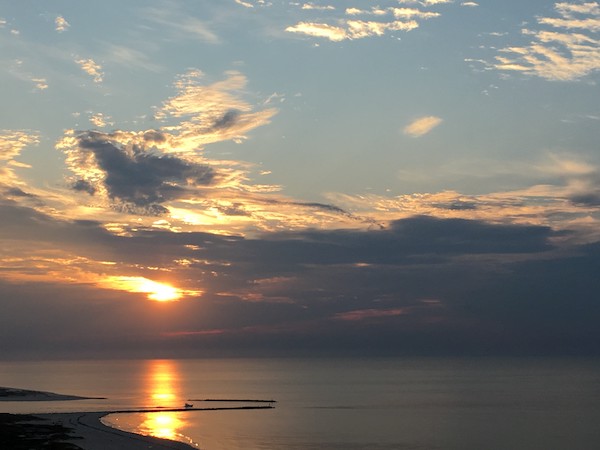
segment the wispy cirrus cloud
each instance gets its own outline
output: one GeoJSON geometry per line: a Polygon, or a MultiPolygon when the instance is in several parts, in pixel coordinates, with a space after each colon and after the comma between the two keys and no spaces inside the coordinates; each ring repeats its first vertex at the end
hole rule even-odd
{"type": "Polygon", "coordinates": [[[255,110],[251,104],[244,100],[242,94],[248,81],[242,73],[235,71],[226,72],[226,79],[209,84],[203,83],[204,74],[200,70],[193,69],[184,74],[176,81],[175,86],[178,90],[178,94],[164,102],[154,116],[160,120],[177,119],[178,124],[165,128],[169,131],[166,137],[169,147],[168,151],[179,153],[185,152],[193,153],[207,144],[228,140],[239,142],[245,139],[248,132],[267,123],[278,111],[274,108],[255,110]]]}
{"type": "Polygon", "coordinates": [[[39,139],[38,134],[30,131],[16,130],[0,130],[0,186],[7,188],[16,187],[25,185],[15,173],[15,168],[28,168],[28,165],[18,162],[16,158],[20,155],[23,149],[28,146],[38,145],[39,139]]]}
{"type": "MultiPolygon", "coordinates": [[[[366,9],[359,7],[347,7],[342,15],[336,12],[335,8],[323,7],[312,7],[304,8],[304,10],[316,10],[331,16],[327,19],[321,18],[316,20],[302,21],[286,28],[287,32],[306,35],[312,37],[323,38],[336,42],[366,38],[374,36],[382,36],[389,32],[400,31],[410,31],[419,27],[420,21],[438,17],[440,13],[432,11],[426,11],[412,7],[391,7],[383,8],[376,6],[366,9]]],[[[418,4],[425,7],[432,6],[446,1],[400,2],[402,4],[418,4]]]]}
{"type": "Polygon", "coordinates": [[[426,135],[443,122],[443,119],[435,116],[425,116],[414,120],[403,129],[404,134],[411,137],[416,138],[426,135]]]}
{"type": "Polygon", "coordinates": [[[159,72],[163,70],[162,66],[154,61],[146,54],[140,50],[128,46],[111,44],[106,47],[106,54],[104,59],[113,62],[122,66],[142,69],[153,72],[159,72]]]}
{"type": "Polygon", "coordinates": [[[199,18],[190,15],[174,7],[166,9],[150,8],[145,9],[145,17],[148,21],[161,27],[161,33],[166,32],[179,39],[194,39],[205,43],[216,44],[220,42],[219,38],[211,28],[208,22],[199,18]]]}
{"type": "Polygon", "coordinates": [[[596,2],[577,3],[561,2],[555,4],[556,17],[539,17],[537,21],[539,25],[545,25],[551,28],[537,30],[523,29],[521,34],[531,39],[528,45],[522,46],[511,46],[500,49],[495,62],[490,65],[496,70],[518,72],[555,81],[570,81],[577,80],[596,72],[600,69],[600,5],[596,2]]]}

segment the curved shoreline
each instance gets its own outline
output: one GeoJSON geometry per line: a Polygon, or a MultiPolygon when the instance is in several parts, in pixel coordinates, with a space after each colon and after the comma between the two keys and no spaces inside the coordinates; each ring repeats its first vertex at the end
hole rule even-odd
{"type": "MultiPolygon", "coordinates": [[[[8,421],[18,425],[21,430],[26,430],[30,438],[40,441],[52,442],[60,448],[70,449],[95,450],[195,450],[194,446],[183,442],[143,435],[118,429],[103,423],[101,419],[109,414],[125,414],[169,412],[234,410],[263,409],[272,409],[274,400],[266,401],[251,400],[254,402],[269,403],[269,405],[208,407],[204,408],[193,407],[177,408],[148,408],[91,412],[41,413],[19,414],[3,414],[10,417],[8,421]],[[58,429],[63,435],[58,441],[54,434],[58,429]]],[[[55,401],[89,399],[99,399],[99,397],[86,397],[58,394],[49,392],[0,387],[0,401],[34,402],[39,401],[55,401]]],[[[3,433],[9,433],[10,438],[20,440],[18,432],[5,429],[3,433]]],[[[233,400],[203,400],[226,402],[233,400]]]]}
{"type": "MultiPolygon", "coordinates": [[[[241,406],[237,407],[191,408],[148,408],[144,409],[91,412],[49,413],[33,414],[34,417],[50,425],[55,425],[69,430],[69,438],[64,441],[76,445],[83,450],[146,450],[150,449],[157,450],[196,450],[194,446],[183,442],[149,436],[121,430],[104,424],[101,419],[109,414],[126,414],[168,412],[205,411],[263,409],[272,409],[272,406],[241,406]]],[[[31,415],[24,415],[16,414],[15,417],[24,416],[23,423],[32,422],[31,415]]]]}
{"type": "Polygon", "coordinates": [[[100,420],[107,415],[114,412],[107,412],[54,413],[48,414],[36,414],[36,416],[49,421],[54,424],[63,426],[72,430],[73,438],[71,442],[85,450],[148,450],[149,448],[161,450],[192,450],[196,447],[181,442],[127,432],[106,425],[100,420]]]}
{"type": "Polygon", "coordinates": [[[53,424],[62,426],[73,430],[75,445],[81,445],[84,450],[145,450],[149,448],[162,450],[166,449],[177,450],[189,450],[197,448],[183,442],[171,440],[124,431],[104,424],[100,419],[111,414],[125,414],[167,412],[203,411],[243,410],[256,409],[273,409],[273,406],[240,406],[236,407],[188,408],[150,408],[131,410],[121,410],[98,412],[59,413],[35,414],[35,416],[49,421],[53,424]],[[79,438],[84,439],[79,442],[79,438]]]}

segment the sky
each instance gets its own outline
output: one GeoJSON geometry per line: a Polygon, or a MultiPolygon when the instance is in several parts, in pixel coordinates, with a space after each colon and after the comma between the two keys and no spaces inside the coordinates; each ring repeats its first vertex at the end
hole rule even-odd
{"type": "Polygon", "coordinates": [[[600,344],[600,6],[597,1],[497,0],[317,0],[310,2],[275,0],[145,0],[89,2],[70,0],[0,1],[0,357],[167,357],[295,355],[597,354],[600,344]]]}

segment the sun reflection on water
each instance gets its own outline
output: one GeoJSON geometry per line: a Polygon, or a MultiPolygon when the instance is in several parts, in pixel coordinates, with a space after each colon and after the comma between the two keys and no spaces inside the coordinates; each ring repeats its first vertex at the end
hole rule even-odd
{"type": "Polygon", "coordinates": [[[156,437],[174,440],[181,440],[182,438],[180,431],[186,423],[181,416],[182,413],[168,412],[160,412],[158,413],[146,413],[144,419],[142,426],[147,432],[149,434],[156,437]]]}
{"type": "MultiPolygon", "coordinates": [[[[177,402],[181,401],[180,388],[180,375],[176,362],[168,360],[153,360],[148,362],[145,390],[151,407],[178,407],[182,406],[177,402]]],[[[146,413],[141,427],[145,433],[158,437],[175,440],[182,440],[181,430],[186,424],[183,413],[163,411],[165,412],[146,413]]]]}

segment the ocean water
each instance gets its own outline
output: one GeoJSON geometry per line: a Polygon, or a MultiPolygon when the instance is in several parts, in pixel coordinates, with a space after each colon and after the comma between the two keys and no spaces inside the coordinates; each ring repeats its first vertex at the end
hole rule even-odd
{"type": "MultiPolygon", "coordinates": [[[[518,358],[420,358],[368,359],[239,359],[0,362],[0,385],[86,396],[105,396],[107,400],[35,403],[0,402],[0,412],[98,411],[156,406],[181,407],[189,399],[247,399],[276,400],[274,409],[259,410],[166,412],[143,414],[116,414],[105,417],[105,423],[127,430],[185,441],[205,450],[270,449],[294,450],[307,449],[335,449],[552,450],[597,450],[600,446],[600,359],[518,358]]],[[[193,406],[202,407],[247,405],[239,402],[214,403],[195,400],[193,406]]]]}

